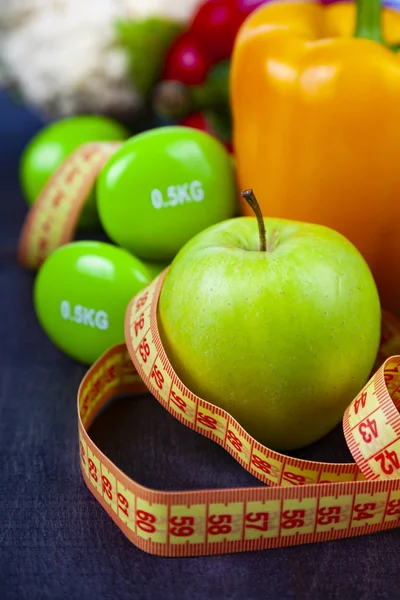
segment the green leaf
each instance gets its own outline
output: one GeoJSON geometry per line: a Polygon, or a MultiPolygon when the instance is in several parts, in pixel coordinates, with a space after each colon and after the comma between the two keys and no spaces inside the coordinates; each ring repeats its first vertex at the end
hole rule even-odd
{"type": "Polygon", "coordinates": [[[213,66],[209,72],[206,80],[203,84],[189,88],[193,110],[201,110],[208,109],[221,111],[225,111],[229,106],[229,83],[230,61],[223,61],[213,66]]]}
{"type": "Polygon", "coordinates": [[[217,135],[221,139],[226,142],[231,141],[232,137],[232,122],[231,115],[229,110],[224,111],[222,110],[211,110],[205,112],[205,117],[209,124],[212,130],[214,130],[217,135]]]}
{"type": "Polygon", "coordinates": [[[117,35],[121,44],[127,52],[132,80],[137,90],[142,96],[147,97],[155,84],[160,78],[167,53],[174,40],[182,33],[183,27],[179,24],[166,19],[156,18],[150,18],[139,21],[121,20],[116,23],[117,35]]]}

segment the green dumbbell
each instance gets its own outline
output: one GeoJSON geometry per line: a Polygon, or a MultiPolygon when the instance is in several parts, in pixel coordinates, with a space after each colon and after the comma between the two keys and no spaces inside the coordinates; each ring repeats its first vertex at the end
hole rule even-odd
{"type": "Polygon", "coordinates": [[[235,216],[237,207],[234,167],[231,157],[220,142],[206,133],[185,127],[171,126],[151,130],[129,139],[111,158],[100,174],[97,183],[97,200],[99,216],[103,227],[111,239],[140,258],[161,263],[170,261],[188,240],[202,230],[218,222],[235,216]]]}
{"type": "MultiPolygon", "coordinates": [[[[25,197],[29,205],[33,204],[52,175],[61,164],[65,160],[80,146],[88,142],[113,141],[122,141],[128,137],[128,133],[120,124],[113,120],[105,117],[92,115],[83,115],[65,119],[52,123],[40,131],[30,142],[23,152],[20,165],[20,172],[21,186],[25,197]]],[[[95,197],[92,191],[86,202],[79,220],[79,226],[83,228],[99,226],[95,197]]]]}
{"type": "Polygon", "coordinates": [[[83,241],[70,243],[58,249],[44,262],[36,278],[34,289],[34,303],[37,316],[41,325],[55,345],[76,360],[90,365],[113,345],[124,341],[124,321],[126,309],[130,300],[154,278],[155,272],[125,250],[102,242],[83,241]]]}

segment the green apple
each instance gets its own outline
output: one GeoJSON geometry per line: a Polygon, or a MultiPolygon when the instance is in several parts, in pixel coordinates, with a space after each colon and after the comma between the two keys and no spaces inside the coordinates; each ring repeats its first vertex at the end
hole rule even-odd
{"type": "Polygon", "coordinates": [[[381,314],[378,292],[369,268],[357,249],[343,235],[323,226],[285,220],[262,218],[260,213],[258,219],[250,217],[231,219],[211,227],[197,235],[184,246],[172,262],[161,291],[158,310],[160,333],[167,355],[178,375],[191,391],[231,413],[249,433],[262,443],[277,450],[290,450],[310,444],[325,435],[340,422],[345,408],[354,398],[368,379],[379,347],[381,314]]]}
{"type": "MultiPolygon", "coordinates": [[[[54,172],[68,156],[80,146],[88,142],[105,141],[121,141],[127,138],[129,134],[118,122],[104,116],[90,115],[80,115],[54,122],[43,128],[29,143],[22,154],[20,165],[20,177],[22,190],[29,205],[33,204],[54,172]]],[[[94,193],[90,193],[82,212],[79,223],[83,227],[92,227],[99,224],[94,193]]]]}

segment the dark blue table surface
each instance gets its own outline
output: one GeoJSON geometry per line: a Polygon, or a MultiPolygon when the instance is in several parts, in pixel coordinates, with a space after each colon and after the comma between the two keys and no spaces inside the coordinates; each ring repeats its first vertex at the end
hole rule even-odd
{"type": "MultiPolygon", "coordinates": [[[[397,553],[400,549],[399,530],[328,543],[242,554],[186,559],[166,559],[150,556],[135,548],[121,533],[85,487],[79,471],[77,436],[76,391],[86,369],[62,354],[48,340],[37,323],[32,304],[33,275],[23,270],[16,262],[15,252],[18,235],[26,210],[19,188],[17,174],[20,153],[27,141],[41,125],[39,119],[0,95],[0,482],[0,600],[112,599],[159,600],[203,599],[238,600],[321,598],[388,599],[400,598],[400,572],[397,553]]],[[[141,483],[161,489],[187,489],[258,485],[257,481],[216,445],[184,427],[162,409],[151,396],[116,400],[93,425],[92,434],[98,445],[123,469],[141,483]]],[[[348,461],[349,457],[339,426],[331,435],[299,455],[313,459],[348,461]]]]}

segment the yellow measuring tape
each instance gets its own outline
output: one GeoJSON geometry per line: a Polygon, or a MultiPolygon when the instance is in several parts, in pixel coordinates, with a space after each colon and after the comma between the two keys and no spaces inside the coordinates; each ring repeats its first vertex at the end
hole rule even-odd
{"type": "Polygon", "coordinates": [[[24,224],[20,237],[18,252],[18,258],[25,267],[35,269],[57,248],[69,242],[73,239],[80,214],[87,198],[101,170],[108,160],[122,144],[108,142],[106,143],[89,143],[82,146],[72,154],[53,175],[30,210],[24,224]]]}
{"type": "MultiPolygon", "coordinates": [[[[157,304],[165,272],[130,302],[125,319],[125,343],[111,348],[90,369],[81,384],[78,394],[78,415],[82,474],[87,486],[125,535],[142,550],[162,556],[193,556],[263,549],[349,537],[397,527],[400,522],[400,356],[391,356],[400,346],[400,324],[388,313],[383,312],[381,345],[377,364],[383,363],[346,410],[343,419],[344,435],[355,462],[348,464],[328,464],[296,459],[270,450],[253,439],[231,415],[190,392],[175,373],[162,346],[157,324],[157,304]],[[173,415],[184,424],[218,443],[267,487],[171,492],[156,491],[142,486],[128,477],[100,451],[88,435],[90,424],[107,402],[117,395],[148,391],[173,415]]],[[[77,151],[57,172],[30,213],[23,230],[20,247],[20,262],[31,267],[39,266],[46,255],[70,238],[84,200],[98,173],[117,146],[92,144],[77,151]],[[68,198],[62,208],[53,200],[58,186],[62,187],[72,163],[79,172],[79,183],[70,189],[62,188],[68,198]],[[81,153],[97,157],[90,160],[90,168],[80,171],[83,161],[81,153]],[[50,214],[53,226],[44,229],[42,224],[47,222],[50,214]]]]}

